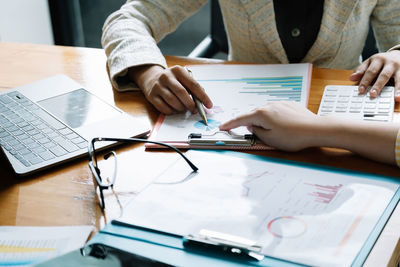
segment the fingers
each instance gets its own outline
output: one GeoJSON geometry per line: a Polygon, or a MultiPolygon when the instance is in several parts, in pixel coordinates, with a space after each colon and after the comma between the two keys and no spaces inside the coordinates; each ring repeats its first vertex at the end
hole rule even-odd
{"type": "Polygon", "coordinates": [[[203,103],[205,107],[210,108],[212,108],[213,104],[211,100],[199,83],[191,76],[189,75],[188,71],[184,68],[180,66],[175,66],[171,68],[171,69],[178,81],[188,90],[203,103]]]}
{"type": "Polygon", "coordinates": [[[165,91],[163,97],[166,101],[169,104],[176,110],[181,112],[188,108],[192,113],[196,110],[195,105],[193,100],[190,96],[188,92],[174,77],[165,73],[160,76],[160,83],[168,89],[170,89],[165,91]]]}
{"type": "Polygon", "coordinates": [[[172,108],[167,104],[165,102],[162,98],[158,97],[156,97],[151,99],[150,98],[150,103],[159,111],[164,114],[169,115],[173,113],[174,112],[172,108]]]}
{"type": "Polygon", "coordinates": [[[372,82],[377,76],[380,71],[381,71],[383,64],[384,63],[379,60],[371,60],[371,62],[361,80],[359,85],[359,89],[360,93],[364,93],[368,87],[369,86],[370,86],[372,82]]]}
{"type": "Polygon", "coordinates": [[[151,90],[147,93],[146,97],[157,109],[165,114],[171,114],[175,111],[184,111],[185,109],[184,105],[181,102],[170,90],[167,86],[159,81],[157,81],[153,86],[151,90]]]}
{"type": "Polygon", "coordinates": [[[259,126],[260,124],[260,117],[258,112],[256,111],[252,111],[254,112],[247,113],[239,116],[235,118],[220,125],[219,128],[221,130],[226,131],[242,126],[249,126],[253,128],[253,126],[259,126]]]}
{"type": "MultiPolygon", "coordinates": [[[[352,81],[360,81],[362,78],[370,63],[370,59],[366,60],[357,68],[353,74],[351,74],[350,79],[352,81]]],[[[362,93],[364,92],[359,92],[362,93]]]]}
{"type": "Polygon", "coordinates": [[[390,65],[385,65],[379,75],[376,81],[372,87],[370,91],[370,96],[373,97],[377,97],[381,91],[382,89],[387,83],[393,75],[394,73],[394,67],[390,65]]]}

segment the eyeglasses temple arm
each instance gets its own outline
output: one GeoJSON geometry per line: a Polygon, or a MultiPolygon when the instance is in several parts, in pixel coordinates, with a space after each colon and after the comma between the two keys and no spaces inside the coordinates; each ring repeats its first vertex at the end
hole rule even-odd
{"type": "Polygon", "coordinates": [[[198,167],[193,164],[182,152],[173,146],[170,145],[165,143],[147,140],[136,138],[113,138],[101,137],[97,137],[92,139],[90,143],[91,147],[89,147],[89,156],[91,156],[91,150],[94,155],[95,149],[94,143],[97,141],[107,141],[128,142],[135,142],[150,143],[159,145],[167,147],[173,150],[179,154],[186,161],[193,171],[198,171],[198,167]]]}

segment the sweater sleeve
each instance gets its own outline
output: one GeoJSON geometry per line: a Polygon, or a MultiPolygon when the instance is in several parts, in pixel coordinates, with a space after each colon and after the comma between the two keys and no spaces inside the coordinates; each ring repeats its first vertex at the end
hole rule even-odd
{"type": "Polygon", "coordinates": [[[103,47],[107,56],[107,63],[111,82],[114,88],[120,91],[137,89],[137,86],[132,83],[127,76],[128,68],[148,64],[155,64],[163,67],[167,67],[166,62],[157,44],[163,37],[177,28],[181,22],[199,9],[202,5],[206,3],[206,0],[184,0],[180,1],[168,0],[129,0],[119,10],[111,14],[107,19],[103,27],[102,42],[103,47]]]}

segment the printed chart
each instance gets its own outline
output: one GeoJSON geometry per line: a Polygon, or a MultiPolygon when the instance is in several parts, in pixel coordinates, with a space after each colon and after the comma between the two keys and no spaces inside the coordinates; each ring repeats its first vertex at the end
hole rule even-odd
{"type": "Polygon", "coordinates": [[[303,81],[303,76],[288,76],[286,77],[257,77],[251,78],[229,79],[200,80],[198,82],[205,84],[212,82],[213,83],[221,83],[220,87],[237,87],[238,83],[241,87],[238,93],[241,95],[250,94],[267,97],[268,101],[293,101],[300,102],[302,93],[301,93],[303,81]]]}
{"type": "Polygon", "coordinates": [[[299,237],[307,231],[307,223],[303,220],[299,218],[292,216],[281,216],[275,218],[268,223],[267,227],[269,232],[274,236],[280,238],[294,238],[299,237]]]}
{"type": "Polygon", "coordinates": [[[210,119],[208,119],[207,122],[208,125],[207,125],[201,120],[194,123],[194,127],[201,130],[206,131],[212,131],[216,129],[218,129],[218,127],[221,123],[221,122],[216,120],[210,119]]]}
{"type": "MultiPolygon", "coordinates": [[[[188,112],[184,114],[174,114],[165,117],[157,123],[158,131],[150,138],[155,141],[168,142],[187,142],[189,133],[200,133],[211,134],[218,129],[218,122],[223,123],[238,116],[263,106],[270,102],[279,101],[292,101],[299,102],[305,106],[307,106],[309,80],[310,64],[290,64],[288,65],[222,65],[192,66],[190,67],[196,79],[205,90],[214,105],[212,109],[206,111],[208,120],[210,120],[210,126],[205,128],[201,121],[198,114],[192,114],[188,112]]],[[[241,127],[238,131],[239,135],[250,134],[246,127],[241,127]]]]}
{"type": "Polygon", "coordinates": [[[92,230],[92,226],[66,226],[46,227],[2,226],[0,226],[0,266],[30,266],[68,252],[72,250],[80,247],[86,242],[87,238],[92,230]]]}
{"type": "Polygon", "coordinates": [[[179,160],[162,172],[155,182],[138,195],[124,210],[124,214],[120,221],[179,235],[196,234],[202,229],[233,235],[256,241],[263,246],[262,252],[266,255],[314,266],[350,266],[394,195],[398,188],[397,184],[377,179],[369,179],[361,174],[334,172],[329,170],[309,168],[294,164],[255,160],[243,156],[229,157],[229,154],[241,155],[241,153],[208,153],[191,150],[186,154],[200,169],[194,176],[183,160],[179,160]]]}
{"type": "Polygon", "coordinates": [[[9,241],[0,241],[0,266],[18,266],[31,265],[52,257],[56,255],[57,250],[63,247],[63,243],[67,240],[31,240],[27,241],[23,240],[13,240],[9,241]]]}

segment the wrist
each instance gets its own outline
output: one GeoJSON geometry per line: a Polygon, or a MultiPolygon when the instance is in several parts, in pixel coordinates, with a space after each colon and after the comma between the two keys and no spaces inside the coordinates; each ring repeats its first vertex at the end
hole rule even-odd
{"type": "Polygon", "coordinates": [[[136,84],[137,84],[140,89],[146,88],[146,84],[148,83],[149,79],[154,78],[155,74],[159,72],[163,70],[164,70],[164,68],[158,65],[152,65],[148,64],[150,65],[144,65],[132,67],[128,69],[128,75],[131,81],[132,81],[136,84]]]}
{"type": "Polygon", "coordinates": [[[315,147],[341,147],[342,145],[341,137],[345,136],[346,130],[347,132],[346,121],[338,119],[334,117],[326,116],[316,116],[315,120],[312,124],[309,137],[310,146],[315,147]]]}

